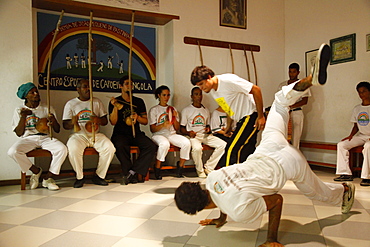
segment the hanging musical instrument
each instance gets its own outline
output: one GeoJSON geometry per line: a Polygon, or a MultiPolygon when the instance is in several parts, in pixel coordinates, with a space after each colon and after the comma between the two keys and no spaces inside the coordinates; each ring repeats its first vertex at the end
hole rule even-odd
{"type": "MultiPolygon", "coordinates": [[[[132,68],[132,45],[134,33],[134,25],[135,11],[132,11],[131,29],[130,32],[130,43],[129,52],[128,71],[128,79],[131,84],[132,82],[132,74],[131,76],[132,68]]],[[[132,124],[133,121],[131,117],[128,117],[131,119],[129,120],[128,121],[126,117],[126,124],[132,126],[132,129],[133,137],[135,137],[135,128],[134,124],[132,124]]],[[[130,102],[130,109],[131,115],[134,111],[133,112],[132,97],[132,86],[130,92],[129,90],[130,102]]]]}
{"type": "MultiPolygon", "coordinates": [[[[54,45],[56,37],[59,31],[60,24],[61,24],[64,13],[64,10],[62,10],[54,32],[53,38],[51,42],[49,52],[49,56],[47,70],[47,101],[48,115],[49,117],[51,113],[50,108],[50,74],[52,58],[52,52],[54,48],[54,45]]],[[[45,134],[49,133],[51,139],[53,136],[52,127],[51,123],[50,125],[47,118],[41,118],[36,125],[36,129],[41,133],[45,134]]]]}
{"type": "Polygon", "coordinates": [[[248,81],[250,81],[250,72],[248,59],[246,51],[245,46],[243,46],[244,55],[246,60],[246,64],[248,77],[248,81]]]}
{"type": "MultiPolygon", "coordinates": [[[[92,78],[91,57],[92,43],[91,45],[92,39],[92,27],[93,17],[93,13],[94,12],[90,11],[89,34],[88,32],[88,62],[89,80],[90,100],[90,104],[91,116],[92,118],[97,117],[94,115],[93,100],[93,91],[92,78]]],[[[92,142],[95,143],[95,134],[100,126],[93,120],[89,120],[85,125],[85,129],[89,132],[92,133],[92,142]]]]}

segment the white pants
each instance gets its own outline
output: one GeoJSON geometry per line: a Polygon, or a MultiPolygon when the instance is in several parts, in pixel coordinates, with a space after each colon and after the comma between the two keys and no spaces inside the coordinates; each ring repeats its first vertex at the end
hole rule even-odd
{"type": "Polygon", "coordinates": [[[169,149],[171,144],[180,148],[180,158],[182,159],[189,160],[191,145],[189,139],[181,135],[176,134],[172,134],[172,135],[165,136],[161,135],[154,135],[153,134],[152,139],[158,146],[157,156],[157,160],[164,162],[169,149]]]}
{"type": "Polygon", "coordinates": [[[299,149],[300,141],[302,133],[303,128],[304,118],[303,110],[298,110],[290,112],[290,118],[292,122],[292,138],[291,140],[292,146],[297,147],[295,148],[299,149]]]}
{"type": "Polygon", "coordinates": [[[260,144],[256,149],[255,154],[261,154],[273,159],[283,167],[287,179],[292,180],[298,189],[306,196],[310,199],[324,202],[338,206],[342,203],[344,188],[342,184],[332,183],[324,183],[312,172],[305,158],[301,152],[287,142],[286,137],[287,133],[286,133],[289,116],[289,106],[295,103],[300,96],[304,94],[304,91],[298,91],[292,90],[296,83],[291,84],[283,87],[282,90],[276,93],[274,102],[269,113],[265,128],[262,134],[262,139],[260,144]]]}
{"type": "Polygon", "coordinates": [[[95,143],[93,143],[92,138],[85,135],[79,134],[75,134],[71,135],[67,143],[69,154],[69,159],[71,164],[73,168],[76,173],[76,178],[81,179],[84,177],[83,172],[83,154],[86,147],[94,147],[99,154],[99,159],[97,168],[96,173],[100,178],[104,179],[110,164],[114,156],[116,150],[110,139],[101,133],[95,133],[95,143]]]}
{"type": "Polygon", "coordinates": [[[32,165],[32,163],[26,155],[30,151],[36,148],[41,148],[50,151],[52,155],[52,159],[49,170],[52,174],[58,175],[61,167],[68,153],[67,148],[63,143],[55,138],[50,138],[49,136],[41,135],[30,135],[32,136],[23,137],[14,144],[8,151],[8,155],[16,161],[19,165],[24,173],[29,170],[32,165]]]}
{"type": "Polygon", "coordinates": [[[362,152],[364,158],[362,166],[361,179],[370,179],[370,142],[369,140],[370,136],[360,134],[354,136],[350,141],[348,140],[342,141],[337,144],[337,163],[336,174],[341,175],[353,175],[349,167],[349,150],[354,147],[364,145],[364,148],[362,152]]]}
{"type": "Polygon", "coordinates": [[[191,146],[192,146],[192,150],[191,154],[195,164],[197,172],[204,172],[203,165],[202,155],[203,153],[202,147],[202,143],[214,148],[215,148],[212,154],[209,158],[204,166],[204,168],[211,172],[212,171],[213,171],[216,166],[224,153],[226,145],[226,142],[219,138],[214,136],[211,134],[207,134],[197,133],[195,137],[196,138],[190,138],[191,146]]]}

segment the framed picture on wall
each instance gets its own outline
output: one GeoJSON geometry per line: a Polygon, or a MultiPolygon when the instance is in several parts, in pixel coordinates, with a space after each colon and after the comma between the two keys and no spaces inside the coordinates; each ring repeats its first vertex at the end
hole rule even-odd
{"type": "Polygon", "coordinates": [[[316,50],[307,51],[305,54],[305,60],[306,76],[308,76],[311,72],[312,68],[315,62],[316,57],[318,52],[318,49],[314,49],[316,50]]]}
{"type": "Polygon", "coordinates": [[[246,13],[246,8],[247,0],[220,0],[220,25],[223,26],[238,28],[246,29],[247,24],[246,13]]]}
{"type": "Polygon", "coordinates": [[[356,33],[352,34],[333,39],[330,40],[331,52],[331,59],[330,64],[336,64],[351,61],[355,61],[356,59],[356,33]]]}
{"type": "Polygon", "coordinates": [[[366,37],[366,51],[369,52],[370,50],[370,34],[367,34],[366,37]]]}

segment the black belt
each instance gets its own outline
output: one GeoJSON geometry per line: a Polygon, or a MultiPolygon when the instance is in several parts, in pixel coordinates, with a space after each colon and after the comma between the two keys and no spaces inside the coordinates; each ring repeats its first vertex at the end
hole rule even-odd
{"type": "Polygon", "coordinates": [[[298,107],[300,108],[295,108],[291,110],[290,111],[290,112],[295,111],[302,110],[302,108],[298,107]]]}

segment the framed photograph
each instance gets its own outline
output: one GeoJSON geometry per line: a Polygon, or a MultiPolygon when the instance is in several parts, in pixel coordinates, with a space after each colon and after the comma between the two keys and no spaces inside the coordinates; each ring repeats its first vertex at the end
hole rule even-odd
{"type": "Polygon", "coordinates": [[[367,34],[366,37],[366,51],[369,52],[370,50],[370,34],[367,34]]]}
{"type": "Polygon", "coordinates": [[[316,57],[318,52],[318,49],[314,49],[316,50],[307,51],[305,54],[305,60],[306,76],[308,76],[311,72],[312,68],[315,62],[316,57]]]}
{"type": "Polygon", "coordinates": [[[331,59],[330,64],[336,64],[351,61],[355,61],[356,59],[356,33],[330,40],[331,52],[331,59]]]}
{"type": "Polygon", "coordinates": [[[246,29],[247,24],[246,14],[246,10],[247,0],[220,0],[220,25],[223,26],[238,28],[246,29]]]}

